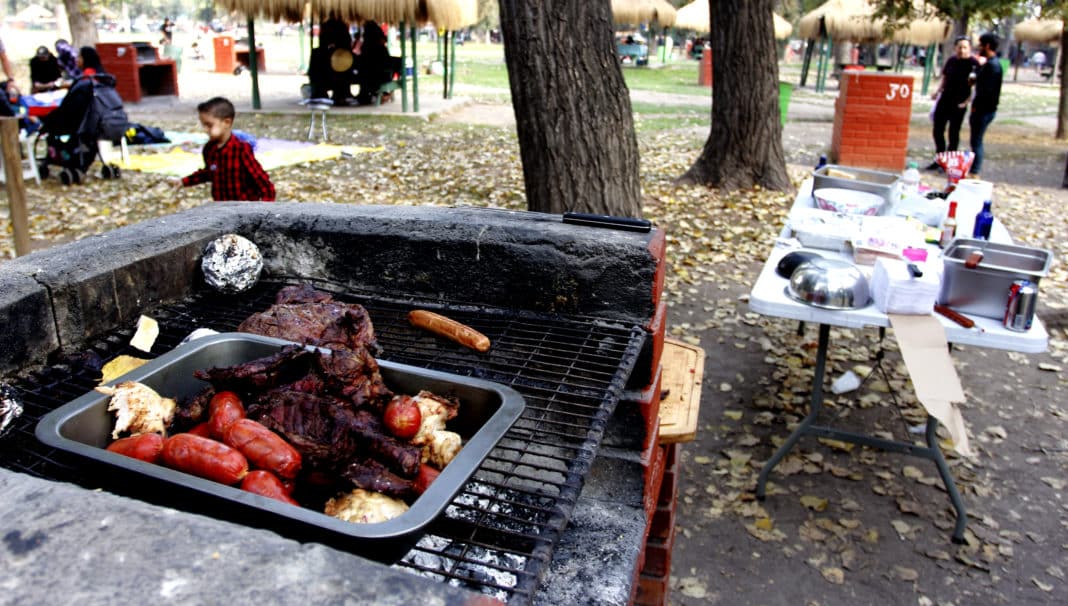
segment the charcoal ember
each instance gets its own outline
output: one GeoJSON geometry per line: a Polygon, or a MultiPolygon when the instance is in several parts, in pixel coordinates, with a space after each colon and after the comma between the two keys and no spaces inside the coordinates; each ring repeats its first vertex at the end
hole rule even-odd
{"type": "Polygon", "coordinates": [[[201,266],[206,283],[210,286],[225,293],[238,293],[250,289],[259,279],[263,266],[263,258],[257,246],[249,240],[236,234],[226,234],[210,242],[204,250],[201,266]]]}
{"type": "Polygon", "coordinates": [[[243,396],[295,381],[308,373],[317,354],[297,345],[286,345],[276,354],[229,367],[215,367],[208,369],[199,369],[193,373],[196,378],[207,381],[219,391],[227,390],[234,391],[243,396]]]}
{"type": "Polygon", "coordinates": [[[378,355],[381,350],[377,342],[368,312],[360,305],[334,301],[330,295],[313,289],[297,287],[285,287],[276,296],[277,302],[265,311],[255,313],[243,321],[238,327],[238,331],[284,339],[304,344],[334,349],[358,350],[363,348],[373,355],[378,355]]]}
{"type": "Polygon", "coordinates": [[[418,496],[413,481],[402,478],[393,473],[382,464],[372,459],[365,460],[352,463],[340,474],[346,479],[352,482],[355,487],[384,494],[393,497],[408,501],[418,496]]]}
{"type": "Polygon", "coordinates": [[[15,390],[6,384],[0,383],[0,438],[11,429],[15,420],[19,418],[23,412],[23,408],[20,402],[16,396],[15,390]]]}

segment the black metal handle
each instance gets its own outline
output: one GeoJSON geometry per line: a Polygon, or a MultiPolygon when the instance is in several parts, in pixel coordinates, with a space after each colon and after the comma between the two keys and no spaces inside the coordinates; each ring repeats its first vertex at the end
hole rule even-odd
{"type": "Polygon", "coordinates": [[[562,219],[564,223],[588,226],[647,233],[652,229],[652,223],[644,219],[572,212],[565,212],[562,219]]]}

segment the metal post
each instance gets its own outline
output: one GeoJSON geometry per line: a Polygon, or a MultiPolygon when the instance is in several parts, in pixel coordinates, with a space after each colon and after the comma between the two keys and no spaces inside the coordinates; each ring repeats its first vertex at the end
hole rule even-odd
{"type": "Polygon", "coordinates": [[[455,36],[455,32],[453,32],[450,39],[451,51],[451,68],[449,71],[448,94],[448,98],[452,99],[456,69],[456,56],[457,52],[455,36]]]}
{"type": "Polygon", "coordinates": [[[14,239],[15,255],[20,256],[30,253],[30,241],[28,229],[28,214],[26,204],[25,188],[22,176],[22,159],[19,135],[18,117],[1,117],[0,122],[0,151],[2,151],[6,181],[6,188],[14,239]]]}
{"type": "Polygon", "coordinates": [[[406,26],[404,21],[399,22],[399,39],[401,54],[401,67],[400,82],[402,97],[402,113],[407,113],[408,109],[408,103],[406,53],[406,26]]]}
{"type": "Polygon", "coordinates": [[[419,113],[418,77],[419,65],[418,67],[416,46],[417,48],[418,34],[417,25],[413,22],[410,32],[412,37],[411,44],[413,69],[412,74],[412,83],[413,111],[419,113]]]}
{"type": "Polygon", "coordinates": [[[443,74],[443,99],[449,99],[449,93],[448,82],[450,69],[449,60],[448,39],[451,33],[449,30],[444,30],[444,39],[441,45],[444,49],[443,74]]]}
{"type": "Polygon", "coordinates": [[[307,70],[307,64],[304,44],[305,40],[304,22],[303,19],[298,27],[298,42],[300,57],[298,71],[302,73],[307,70]]]}
{"type": "Polygon", "coordinates": [[[261,104],[258,77],[258,55],[255,41],[254,22],[254,18],[250,15],[247,22],[249,39],[249,66],[252,84],[252,107],[255,111],[261,109],[261,104]]]}
{"type": "Polygon", "coordinates": [[[814,49],[814,40],[807,40],[806,43],[799,84],[800,88],[805,86],[811,62],[814,49]]]}
{"type": "Polygon", "coordinates": [[[929,86],[936,67],[936,60],[937,44],[931,44],[928,47],[923,80],[922,93],[924,96],[928,95],[929,86]]]}

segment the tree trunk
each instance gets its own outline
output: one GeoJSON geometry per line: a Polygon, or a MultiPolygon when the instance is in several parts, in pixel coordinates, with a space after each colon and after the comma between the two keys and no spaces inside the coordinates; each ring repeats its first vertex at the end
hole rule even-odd
{"type": "MultiPolygon", "coordinates": [[[[963,36],[969,36],[968,26],[972,12],[963,9],[958,18],[953,20],[953,28],[952,33],[948,39],[942,44],[942,57],[947,59],[955,54],[956,38],[963,36]]],[[[937,73],[940,77],[941,71],[941,65],[936,64],[937,69],[937,73]]]]}
{"type": "Polygon", "coordinates": [[[521,0],[500,0],[501,26],[523,168],[529,210],[556,213],[575,211],[631,217],[641,217],[638,150],[629,97],[614,44],[609,0],[546,0],[534,3],[521,0]]]}
{"type": "Polygon", "coordinates": [[[92,0],[63,0],[68,16],[72,39],[71,44],[75,49],[85,46],[94,46],[98,41],[98,34],[96,25],[92,14],[93,4],[92,0]]]}
{"type": "Polygon", "coordinates": [[[681,179],[729,190],[749,188],[755,185],[784,192],[790,187],[782,145],[782,129],[779,110],[778,67],[772,20],[773,0],[710,0],[712,20],[713,94],[711,133],[699,158],[681,179]]]}
{"type": "Polygon", "coordinates": [[[1068,138],[1068,81],[1065,77],[1068,72],[1068,30],[1068,22],[1067,20],[1062,28],[1058,64],[1055,68],[1054,77],[1060,77],[1060,90],[1057,119],[1057,125],[1055,138],[1060,139],[1064,139],[1068,138]]]}

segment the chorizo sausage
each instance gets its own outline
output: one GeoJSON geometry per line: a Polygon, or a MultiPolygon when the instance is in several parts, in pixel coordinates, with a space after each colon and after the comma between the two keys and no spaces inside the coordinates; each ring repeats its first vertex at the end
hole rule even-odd
{"type": "Polygon", "coordinates": [[[267,427],[251,419],[240,419],[230,424],[224,434],[223,441],[241,452],[255,467],[273,472],[282,479],[294,479],[301,468],[301,455],[287,442],[267,427]]]}
{"type": "Polygon", "coordinates": [[[211,422],[205,421],[189,429],[187,433],[207,438],[211,438],[211,422]]]}
{"type": "Polygon", "coordinates": [[[272,472],[261,470],[255,470],[249,472],[242,481],[241,489],[246,491],[293,505],[299,506],[298,502],[291,498],[283,483],[272,472]]]}
{"type": "Polygon", "coordinates": [[[204,478],[231,485],[243,479],[248,471],[248,461],[242,453],[227,445],[213,440],[188,433],[181,433],[168,438],[163,444],[161,455],[162,462],[169,467],[204,478]]]}
{"type": "Polygon", "coordinates": [[[164,439],[159,433],[143,433],[138,435],[119,439],[107,446],[106,450],[119,454],[151,463],[157,463],[163,446],[164,439]]]}
{"type": "Polygon", "coordinates": [[[226,430],[232,422],[247,417],[240,399],[235,393],[228,391],[216,393],[212,398],[209,405],[209,420],[211,432],[211,437],[221,440],[226,430]]]}
{"type": "Polygon", "coordinates": [[[489,350],[491,343],[488,337],[472,328],[457,321],[439,314],[425,310],[414,310],[408,313],[408,321],[414,326],[428,330],[438,335],[449,339],[464,346],[483,353],[489,350]]]}

